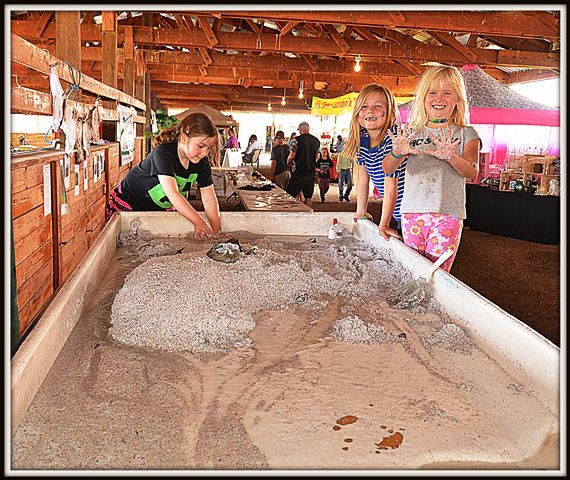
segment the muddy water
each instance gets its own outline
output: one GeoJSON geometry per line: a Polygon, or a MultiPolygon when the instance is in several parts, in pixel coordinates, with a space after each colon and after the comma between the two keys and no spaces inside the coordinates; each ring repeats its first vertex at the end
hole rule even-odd
{"type": "Polygon", "coordinates": [[[170,470],[223,469],[353,469],[357,470],[437,468],[559,469],[558,443],[545,440],[557,436],[557,415],[535,398],[532,384],[514,368],[507,372],[471,338],[467,345],[433,341],[448,320],[430,310],[414,313],[388,310],[384,300],[365,293],[360,298],[324,297],[325,309],[313,309],[297,305],[285,310],[263,311],[255,315],[256,328],[249,333],[255,347],[211,355],[166,352],[116,343],[108,336],[110,308],[126,274],[144,260],[119,249],[117,262],[109,268],[88,309],[78,323],[11,441],[12,469],[166,469],[170,470]],[[369,324],[381,325],[389,334],[386,341],[373,344],[334,341],[330,334],[333,323],[349,313],[369,324]]]}

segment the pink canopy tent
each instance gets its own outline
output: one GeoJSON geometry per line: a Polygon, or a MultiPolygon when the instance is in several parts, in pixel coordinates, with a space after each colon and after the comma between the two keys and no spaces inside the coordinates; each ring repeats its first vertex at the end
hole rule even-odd
{"type": "MultiPolygon", "coordinates": [[[[490,153],[489,164],[503,165],[509,147],[513,150],[513,145],[526,143],[527,147],[530,142],[540,143],[553,155],[559,155],[560,147],[559,137],[560,115],[559,110],[531,100],[502,84],[483,71],[476,65],[464,65],[460,70],[465,83],[470,114],[470,122],[480,135],[483,142],[482,152],[490,153]]],[[[400,106],[400,117],[402,122],[407,122],[413,100],[400,106]]]]}

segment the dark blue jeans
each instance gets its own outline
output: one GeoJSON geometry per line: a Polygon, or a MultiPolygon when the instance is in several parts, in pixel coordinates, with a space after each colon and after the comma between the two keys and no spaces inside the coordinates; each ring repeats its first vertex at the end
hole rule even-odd
{"type": "Polygon", "coordinates": [[[339,199],[341,202],[343,198],[348,200],[353,186],[352,169],[341,169],[339,172],[339,199]],[[346,185],[346,191],[345,188],[345,183],[346,185]]]}

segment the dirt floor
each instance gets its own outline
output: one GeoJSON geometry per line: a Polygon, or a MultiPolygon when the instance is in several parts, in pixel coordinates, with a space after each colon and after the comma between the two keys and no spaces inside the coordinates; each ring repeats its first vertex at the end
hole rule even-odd
{"type": "MultiPolygon", "coordinates": [[[[560,245],[547,245],[470,230],[466,227],[463,232],[459,250],[450,273],[500,307],[528,325],[558,346],[560,346],[561,298],[561,256],[560,245]]],[[[316,185],[312,206],[314,211],[356,211],[356,193],[354,188],[351,194],[351,202],[338,203],[338,184],[333,182],[326,196],[325,202],[320,202],[318,189],[316,185]]],[[[374,218],[375,223],[379,222],[381,210],[381,201],[376,202],[371,199],[367,210],[374,218]]],[[[264,167],[260,167],[261,174],[267,174],[264,167]]],[[[235,209],[235,204],[221,208],[235,209]]]]}

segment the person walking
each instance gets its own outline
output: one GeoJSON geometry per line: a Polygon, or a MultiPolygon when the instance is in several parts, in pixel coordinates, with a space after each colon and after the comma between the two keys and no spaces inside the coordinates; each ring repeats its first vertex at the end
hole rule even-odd
{"type": "Polygon", "coordinates": [[[276,132],[274,145],[271,152],[271,170],[270,179],[278,186],[284,190],[287,188],[291,177],[291,173],[287,164],[287,160],[290,152],[288,145],[284,145],[284,132],[280,130],[276,132]]]}
{"type": "Polygon", "coordinates": [[[317,173],[317,180],[319,188],[320,194],[321,202],[325,201],[326,194],[330,188],[331,170],[334,166],[334,164],[330,156],[328,148],[326,147],[322,149],[318,159],[316,163],[317,173]]]}
{"type": "Polygon", "coordinates": [[[308,122],[304,121],[299,124],[299,134],[290,146],[291,151],[288,158],[288,164],[294,164],[294,169],[288,186],[286,190],[291,196],[296,197],[302,192],[304,199],[304,203],[311,207],[312,203],[312,196],[314,191],[316,168],[316,163],[320,149],[320,142],[318,138],[309,133],[310,127],[308,122]]]}
{"type": "Polygon", "coordinates": [[[350,202],[350,195],[353,185],[353,159],[341,151],[337,156],[337,162],[336,167],[339,174],[339,180],[338,184],[339,194],[339,203],[345,201],[350,202]]]}

